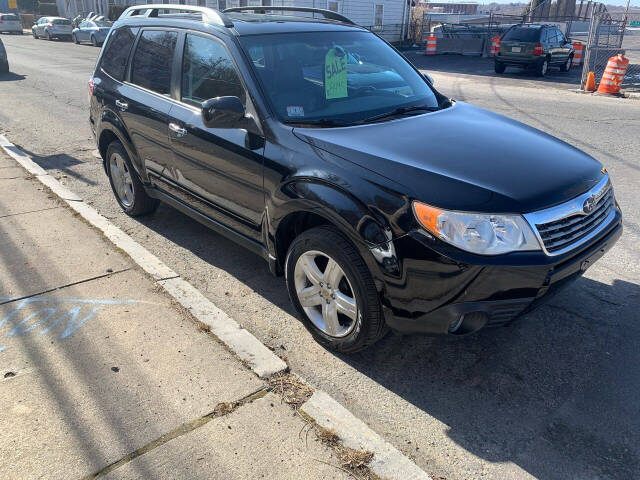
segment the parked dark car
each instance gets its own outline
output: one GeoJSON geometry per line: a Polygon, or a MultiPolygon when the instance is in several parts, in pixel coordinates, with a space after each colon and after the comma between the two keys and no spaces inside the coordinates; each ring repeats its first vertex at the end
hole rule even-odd
{"type": "Polygon", "coordinates": [[[507,66],[514,66],[533,69],[538,76],[545,76],[550,66],[559,67],[561,71],[566,72],[570,70],[574,54],[574,48],[569,40],[565,36],[560,29],[553,25],[527,24],[512,26],[501,36],[500,49],[495,58],[495,73],[503,73],[507,66]]]}
{"type": "Polygon", "coordinates": [[[83,42],[89,42],[94,46],[99,46],[103,44],[114,22],[102,20],[86,20],[80,22],[78,26],[72,32],[72,40],[77,44],[83,42]]]}
{"type": "Polygon", "coordinates": [[[0,73],[5,73],[9,72],[9,66],[7,54],[6,50],[3,43],[1,39],[0,40],[0,73]]]}
{"type": "Polygon", "coordinates": [[[349,353],[374,343],[388,331],[457,334],[471,333],[487,325],[505,325],[580,275],[615,243],[622,231],[621,215],[607,171],[598,161],[562,141],[520,123],[440,94],[427,79],[386,42],[334,12],[313,9],[324,20],[284,15],[294,7],[269,7],[273,14],[250,13],[252,8],[231,8],[222,13],[201,7],[162,6],[192,13],[171,15],[143,5],[127,9],[111,30],[89,84],[91,126],[118,204],[131,216],[150,214],[161,200],[263,256],[273,274],[284,275],[292,303],[304,324],[322,346],[349,353]],[[347,67],[351,56],[377,72],[393,72],[394,89],[368,85],[347,67]],[[323,72],[320,83],[316,73],[319,62],[323,72]]]}

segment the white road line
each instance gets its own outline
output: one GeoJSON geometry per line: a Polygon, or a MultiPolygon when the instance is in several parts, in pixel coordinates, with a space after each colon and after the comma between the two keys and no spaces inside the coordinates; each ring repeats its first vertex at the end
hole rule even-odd
{"type": "MultiPolygon", "coordinates": [[[[97,228],[116,246],[124,251],[172,297],[197,319],[210,328],[212,333],[243,361],[262,379],[287,369],[286,363],[272,352],[254,336],[220,309],[189,283],[180,277],[164,263],[64,186],[0,134],[0,146],[24,168],[65,202],[91,225],[97,228]]],[[[325,392],[317,390],[301,408],[322,427],[335,430],[347,447],[374,452],[374,457],[370,465],[374,472],[384,478],[403,480],[432,480],[426,473],[347,410],[325,392]]]]}

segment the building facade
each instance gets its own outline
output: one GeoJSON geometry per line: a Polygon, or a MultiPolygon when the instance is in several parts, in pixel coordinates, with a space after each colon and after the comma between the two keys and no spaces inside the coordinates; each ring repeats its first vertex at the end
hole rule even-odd
{"type": "Polygon", "coordinates": [[[358,24],[371,29],[389,41],[398,41],[405,36],[410,18],[411,0],[243,0],[115,0],[57,0],[59,15],[69,18],[73,18],[78,15],[85,15],[91,12],[101,15],[107,16],[109,11],[109,5],[116,5],[123,6],[158,3],[197,5],[222,10],[233,7],[246,6],[295,6],[320,8],[335,11],[346,16],[358,24]]]}

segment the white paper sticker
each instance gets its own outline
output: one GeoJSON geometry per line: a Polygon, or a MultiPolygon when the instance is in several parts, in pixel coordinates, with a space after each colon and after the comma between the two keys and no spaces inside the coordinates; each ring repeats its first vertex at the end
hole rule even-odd
{"type": "Polygon", "coordinates": [[[287,106],[287,115],[290,117],[303,117],[304,115],[304,108],[301,106],[287,106]]]}

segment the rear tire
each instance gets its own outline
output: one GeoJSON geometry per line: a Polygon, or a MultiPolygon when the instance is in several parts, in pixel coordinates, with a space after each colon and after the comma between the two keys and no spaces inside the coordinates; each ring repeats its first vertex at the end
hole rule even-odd
{"type": "Polygon", "coordinates": [[[536,66],[536,71],[535,69],[536,76],[543,77],[545,76],[548,70],[549,63],[548,59],[545,58],[545,59],[539,62],[536,66]]]}
{"type": "Polygon", "coordinates": [[[146,215],[155,211],[158,207],[159,201],[147,195],[143,185],[142,185],[125,149],[119,141],[114,141],[108,146],[106,157],[107,170],[111,186],[117,201],[120,206],[126,214],[133,217],[146,215]]]}
{"type": "Polygon", "coordinates": [[[91,37],[91,44],[95,47],[99,46],[98,45],[98,43],[96,38],[93,34],[91,37]]]}
{"type": "Polygon", "coordinates": [[[499,62],[496,60],[494,65],[494,69],[496,73],[500,74],[504,73],[506,69],[506,65],[503,63],[499,62]]]}
{"type": "Polygon", "coordinates": [[[285,274],[289,295],[298,316],[317,342],[326,348],[343,353],[352,353],[370,346],[389,332],[384,319],[380,300],[373,279],[364,261],[351,241],[333,226],[321,226],[307,230],[294,239],[287,253],[285,264],[285,274]],[[325,321],[325,307],[329,313],[334,308],[335,321],[333,328],[331,322],[325,321]],[[315,265],[317,276],[314,281],[305,273],[309,270],[307,265],[315,265]],[[301,305],[301,295],[307,295],[306,308],[301,305]],[[334,261],[332,272],[327,272],[331,261],[334,261]],[[304,290],[308,291],[315,287],[309,294],[300,294],[304,290]],[[327,284],[334,281],[334,285],[327,284]]]}

